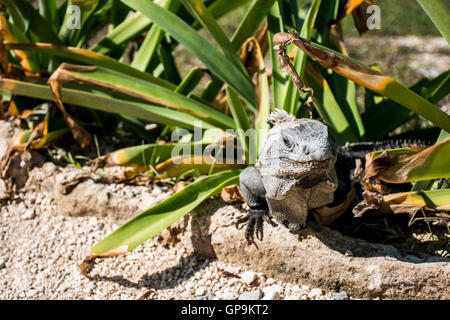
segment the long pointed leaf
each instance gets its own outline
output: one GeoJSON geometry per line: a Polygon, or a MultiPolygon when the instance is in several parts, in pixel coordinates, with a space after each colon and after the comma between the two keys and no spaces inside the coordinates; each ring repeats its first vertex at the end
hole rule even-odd
{"type": "Polygon", "coordinates": [[[322,75],[309,60],[306,66],[305,80],[308,86],[310,86],[314,91],[313,101],[320,116],[328,125],[332,136],[338,143],[343,144],[346,142],[356,142],[358,139],[350,124],[341,109],[339,104],[336,100],[334,94],[325,78],[322,75]]]}
{"type": "Polygon", "coordinates": [[[116,60],[101,54],[82,49],[44,43],[30,44],[26,44],[6,43],[5,46],[11,49],[36,50],[60,57],[65,58],[79,62],[99,66],[110,69],[160,85],[169,88],[174,89],[175,85],[161,79],[155,77],[148,73],[140,71],[116,60]]]}
{"type": "Polygon", "coordinates": [[[141,33],[150,26],[151,22],[147,17],[139,13],[135,13],[109,32],[107,36],[95,44],[89,50],[101,54],[106,55],[113,51],[117,50],[123,44],[132,39],[141,33]]]}
{"type": "Polygon", "coordinates": [[[199,34],[194,29],[172,13],[164,9],[158,5],[148,1],[145,2],[136,0],[121,0],[126,4],[144,14],[168,33],[187,49],[193,53],[219,78],[231,86],[245,98],[249,103],[254,104],[255,100],[254,87],[249,77],[244,75],[234,64],[230,64],[228,60],[215,47],[199,34]]]}
{"type": "Polygon", "coordinates": [[[439,31],[445,38],[450,45],[450,13],[447,7],[439,0],[416,0],[430,18],[436,27],[439,31]]]}
{"type": "Polygon", "coordinates": [[[286,33],[278,33],[276,40],[278,42],[284,42],[291,39],[293,44],[312,57],[324,66],[353,81],[393,100],[424,117],[443,129],[450,132],[450,116],[394,79],[370,68],[357,61],[332,50],[306,40],[301,38],[295,38],[291,35],[286,33]]]}
{"type": "Polygon", "coordinates": [[[164,105],[174,109],[180,110],[223,128],[233,128],[234,126],[232,119],[211,107],[193,99],[188,98],[176,92],[158,85],[122,74],[111,70],[100,67],[87,67],[65,64],[63,64],[52,76],[49,81],[58,80],[73,80],[90,83],[100,86],[108,88],[155,103],[164,105]]]}
{"type": "Polygon", "coordinates": [[[243,19],[235,32],[232,37],[231,42],[235,50],[238,50],[241,45],[250,37],[254,35],[258,29],[264,19],[266,18],[267,14],[272,7],[275,2],[274,0],[254,0],[247,11],[243,19]]]}
{"type": "Polygon", "coordinates": [[[91,248],[90,253],[93,256],[127,253],[148,239],[158,234],[163,230],[194,209],[207,198],[220,192],[223,187],[238,183],[240,170],[234,170],[221,172],[204,178],[189,185],[169,198],[140,214],[116,230],[107,237],[91,248]]]}
{"type": "Polygon", "coordinates": [[[209,12],[201,0],[180,0],[182,3],[191,13],[202,25],[211,35],[218,44],[226,57],[245,75],[248,75],[242,63],[236,53],[236,49],[234,49],[231,43],[221,28],[217,23],[214,18],[209,12]]]}
{"type": "MultiPolygon", "coordinates": [[[[75,105],[102,111],[123,114],[133,117],[154,122],[182,127],[190,130],[195,128],[200,119],[185,113],[170,109],[133,101],[123,100],[104,94],[87,92],[87,90],[77,90],[66,88],[62,88],[62,99],[64,103],[75,105]]],[[[47,85],[35,84],[8,79],[0,79],[0,89],[6,91],[11,92],[19,96],[31,97],[46,100],[53,100],[53,96],[50,89],[47,85]]],[[[204,121],[201,126],[206,129],[216,127],[204,121]]]]}

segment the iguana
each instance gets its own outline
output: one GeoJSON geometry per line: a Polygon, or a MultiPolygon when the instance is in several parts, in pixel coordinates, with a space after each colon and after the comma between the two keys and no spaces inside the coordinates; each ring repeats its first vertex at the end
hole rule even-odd
{"type": "Polygon", "coordinates": [[[250,209],[247,215],[237,221],[237,227],[247,223],[245,235],[248,242],[253,242],[255,232],[258,239],[262,240],[263,228],[263,222],[267,221],[273,223],[272,219],[280,223],[291,231],[295,232],[306,226],[309,210],[329,205],[333,206],[344,201],[352,189],[353,172],[356,166],[355,159],[360,159],[364,160],[365,154],[372,151],[418,145],[414,142],[406,142],[401,140],[393,141],[361,143],[338,146],[332,139],[325,124],[317,120],[304,118],[299,120],[293,115],[278,109],[270,114],[268,121],[273,126],[269,133],[254,167],[247,167],[240,175],[240,186],[243,197],[250,209]]]}

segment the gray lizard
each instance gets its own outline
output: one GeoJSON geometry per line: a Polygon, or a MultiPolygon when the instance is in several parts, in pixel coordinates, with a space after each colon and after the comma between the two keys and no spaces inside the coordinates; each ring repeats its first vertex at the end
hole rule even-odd
{"type": "MultiPolygon", "coordinates": [[[[258,239],[262,240],[264,220],[273,223],[272,219],[294,232],[306,226],[309,210],[325,206],[343,202],[352,187],[353,172],[355,168],[355,157],[363,160],[366,153],[377,150],[404,147],[405,141],[392,141],[349,144],[345,146],[337,146],[329,134],[327,126],[320,121],[306,118],[298,119],[285,111],[277,109],[269,115],[268,122],[273,125],[268,135],[259,156],[258,161],[254,167],[247,167],[240,175],[240,185],[242,194],[250,209],[246,216],[238,220],[237,226],[248,224],[245,234],[246,240],[253,243],[255,232],[258,239]]],[[[417,143],[410,142],[405,144],[417,146],[417,143]]]]}

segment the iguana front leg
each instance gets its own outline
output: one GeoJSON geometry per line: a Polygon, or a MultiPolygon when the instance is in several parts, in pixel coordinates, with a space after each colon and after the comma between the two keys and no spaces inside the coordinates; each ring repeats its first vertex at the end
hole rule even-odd
{"type": "Polygon", "coordinates": [[[240,188],[245,201],[250,208],[250,209],[247,215],[237,221],[236,226],[240,229],[243,225],[247,224],[245,235],[246,240],[250,243],[254,243],[254,236],[256,232],[257,239],[261,241],[263,237],[263,225],[265,220],[270,220],[269,209],[265,198],[266,192],[260,173],[255,167],[247,167],[240,175],[240,188]]]}

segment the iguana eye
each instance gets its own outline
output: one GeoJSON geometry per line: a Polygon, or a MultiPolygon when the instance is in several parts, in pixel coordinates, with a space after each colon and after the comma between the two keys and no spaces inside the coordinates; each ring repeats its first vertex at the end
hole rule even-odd
{"type": "Polygon", "coordinates": [[[291,150],[293,147],[293,145],[290,139],[287,137],[283,135],[283,142],[285,145],[287,149],[291,150]]]}

